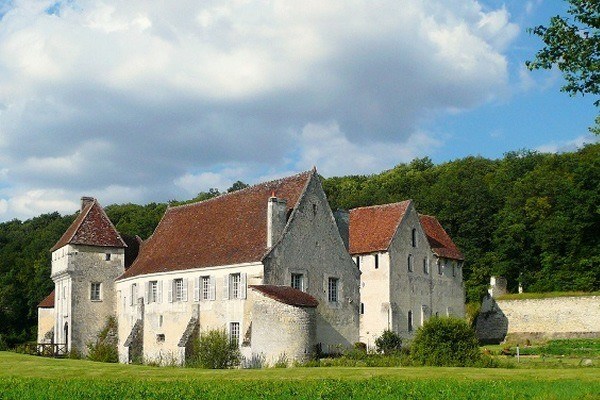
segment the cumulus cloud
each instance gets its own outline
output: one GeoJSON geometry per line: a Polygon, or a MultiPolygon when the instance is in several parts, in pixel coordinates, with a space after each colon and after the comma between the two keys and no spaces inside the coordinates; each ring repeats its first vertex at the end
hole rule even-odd
{"type": "Polygon", "coordinates": [[[223,0],[162,2],[141,0],[117,1],[72,0],[63,2],[15,0],[1,7],[0,17],[0,169],[5,186],[0,194],[6,205],[0,208],[0,218],[35,215],[38,210],[64,209],[82,194],[101,193],[107,202],[163,200],[217,186],[222,189],[239,178],[251,182],[263,177],[316,164],[323,173],[362,173],[392,166],[415,155],[423,155],[441,143],[432,133],[423,133],[420,123],[441,113],[470,109],[499,96],[508,86],[507,62],[503,52],[519,31],[505,8],[487,10],[474,0],[445,1],[333,1],[275,2],[223,0]]]}

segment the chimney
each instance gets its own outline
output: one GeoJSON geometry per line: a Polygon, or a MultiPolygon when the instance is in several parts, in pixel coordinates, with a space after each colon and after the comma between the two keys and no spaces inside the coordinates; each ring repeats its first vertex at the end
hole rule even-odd
{"type": "Polygon", "coordinates": [[[287,208],[286,204],[286,200],[276,198],[274,192],[268,200],[267,217],[267,247],[269,248],[273,246],[279,239],[283,232],[283,230],[286,224],[286,212],[287,208]]]}
{"type": "Polygon", "coordinates": [[[83,211],[87,205],[95,201],[96,200],[92,197],[83,196],[81,199],[81,211],[83,211]]]}
{"type": "Polygon", "coordinates": [[[507,280],[503,277],[490,276],[490,287],[488,290],[489,295],[494,298],[507,294],[507,280]]]}
{"type": "Polygon", "coordinates": [[[339,209],[334,212],[334,216],[337,227],[340,235],[345,246],[348,251],[349,247],[349,213],[347,210],[339,209]]]}

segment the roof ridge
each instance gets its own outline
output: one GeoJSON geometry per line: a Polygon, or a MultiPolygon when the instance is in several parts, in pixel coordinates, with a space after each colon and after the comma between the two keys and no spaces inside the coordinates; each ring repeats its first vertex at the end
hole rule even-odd
{"type": "Polygon", "coordinates": [[[73,238],[75,237],[76,233],[80,230],[83,223],[93,207],[93,206],[97,201],[98,200],[94,198],[92,202],[82,210],[82,214],[81,218],[78,224],[76,230],[75,228],[72,234],[68,239],[66,243],[70,243],[73,238]],[[84,210],[85,212],[84,214],[83,212],[84,210]]]}
{"type": "Polygon", "coordinates": [[[357,207],[350,209],[350,211],[363,209],[374,208],[383,208],[392,206],[396,206],[400,204],[408,202],[412,202],[412,199],[407,199],[398,202],[381,204],[374,205],[368,206],[363,206],[357,207]]]}
{"type": "Polygon", "coordinates": [[[217,196],[211,198],[190,203],[172,206],[169,205],[165,213],[170,210],[178,209],[196,205],[209,202],[214,201],[221,198],[233,195],[237,195],[241,193],[248,192],[257,188],[271,184],[298,177],[305,175],[316,173],[316,169],[312,170],[304,171],[303,172],[281,178],[275,179],[268,181],[255,184],[242,189],[231,192],[223,193],[217,196]]]}

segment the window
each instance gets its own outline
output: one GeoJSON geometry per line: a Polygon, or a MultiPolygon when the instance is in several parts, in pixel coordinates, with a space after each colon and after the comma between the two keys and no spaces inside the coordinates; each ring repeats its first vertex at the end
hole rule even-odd
{"type": "Polygon", "coordinates": [[[202,278],[201,276],[202,288],[202,294],[201,299],[204,300],[209,300],[212,298],[211,295],[211,281],[210,276],[203,276],[202,278]]]}
{"type": "Polygon", "coordinates": [[[339,279],[337,278],[330,277],[328,280],[328,301],[332,303],[337,303],[338,301],[338,287],[339,279]]]}
{"type": "Polygon", "coordinates": [[[412,311],[408,311],[408,331],[411,332],[413,331],[413,315],[412,311]]]}
{"type": "Polygon", "coordinates": [[[374,257],[374,268],[377,269],[379,268],[379,254],[375,254],[374,257]]]}
{"type": "Polygon", "coordinates": [[[442,265],[439,259],[437,261],[438,274],[441,275],[442,275],[442,265]]]}
{"type": "Polygon", "coordinates": [[[110,261],[111,259],[111,253],[105,253],[105,261],[110,261]]]}
{"type": "Polygon", "coordinates": [[[160,327],[164,326],[163,325],[164,320],[163,315],[159,315],[158,326],[160,327]]]}
{"type": "Polygon", "coordinates": [[[158,334],[157,333],[156,338],[157,343],[160,343],[165,342],[165,334],[158,334]]]}
{"type": "Polygon", "coordinates": [[[413,271],[413,258],[409,253],[407,261],[408,267],[408,271],[411,272],[413,271]]]}
{"type": "Polygon", "coordinates": [[[225,299],[246,299],[246,283],[247,279],[245,273],[233,273],[235,274],[230,274],[224,277],[224,284],[223,291],[225,299]]]}
{"type": "Polygon", "coordinates": [[[135,283],[131,285],[130,293],[131,297],[130,304],[132,306],[136,305],[137,299],[137,286],[135,283]]]}
{"type": "Polygon", "coordinates": [[[356,256],[356,262],[357,268],[361,269],[360,268],[360,256],[356,256]]]}
{"type": "Polygon", "coordinates": [[[365,311],[365,308],[364,303],[361,303],[360,306],[360,314],[363,315],[364,315],[365,311]]]}
{"type": "Polygon", "coordinates": [[[101,299],[101,283],[93,283],[95,282],[91,283],[90,299],[93,301],[100,301],[101,299]]]}
{"type": "Polygon", "coordinates": [[[239,322],[231,322],[230,325],[229,339],[232,344],[239,345],[240,330],[240,326],[239,322]]]}
{"type": "Polygon", "coordinates": [[[235,273],[237,274],[231,274],[230,277],[230,298],[231,298],[235,299],[240,298],[240,289],[241,277],[239,273],[235,273]]]}
{"type": "Polygon", "coordinates": [[[158,282],[156,281],[151,281],[149,282],[148,291],[148,303],[158,302],[158,282]]]}
{"type": "Polygon", "coordinates": [[[292,273],[291,276],[291,287],[299,290],[304,291],[304,275],[302,274],[296,273],[292,273]]]}
{"type": "Polygon", "coordinates": [[[182,279],[175,279],[174,282],[174,292],[175,296],[174,297],[174,301],[183,301],[184,297],[183,293],[184,291],[184,280],[182,279]]]}
{"type": "Polygon", "coordinates": [[[417,232],[415,228],[413,228],[411,232],[411,241],[412,247],[417,247],[417,232]]]}
{"type": "Polygon", "coordinates": [[[455,277],[456,277],[456,263],[454,262],[452,262],[452,276],[455,277]]]}
{"type": "Polygon", "coordinates": [[[425,275],[429,274],[429,262],[427,258],[424,258],[423,261],[423,271],[425,275]]]}

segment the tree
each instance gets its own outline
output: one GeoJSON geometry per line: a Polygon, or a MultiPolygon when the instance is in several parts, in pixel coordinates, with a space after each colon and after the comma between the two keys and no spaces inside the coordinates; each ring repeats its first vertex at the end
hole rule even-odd
{"type": "MultiPolygon", "coordinates": [[[[550,69],[555,65],[561,71],[567,82],[561,89],[573,96],[583,94],[600,95],[600,3],[596,0],[567,0],[570,4],[568,12],[573,18],[557,16],[552,17],[548,26],[541,25],[528,30],[544,40],[545,46],[536,55],[534,61],[527,61],[526,65],[530,70],[539,69],[550,69]]],[[[596,126],[589,129],[596,134],[600,134],[600,114],[596,118],[596,126]]],[[[600,106],[600,99],[594,102],[596,107],[600,106]]]]}
{"type": "Polygon", "coordinates": [[[249,187],[249,185],[243,182],[238,180],[239,181],[234,182],[231,187],[227,189],[227,193],[229,193],[243,189],[249,187]]]}

